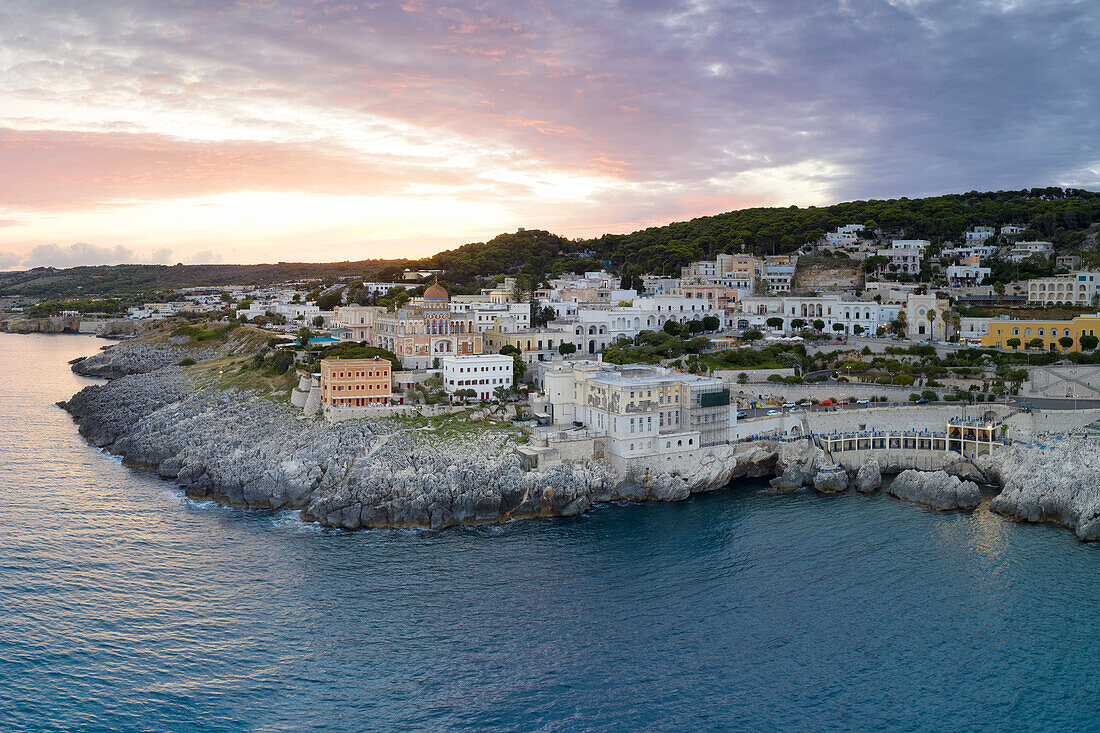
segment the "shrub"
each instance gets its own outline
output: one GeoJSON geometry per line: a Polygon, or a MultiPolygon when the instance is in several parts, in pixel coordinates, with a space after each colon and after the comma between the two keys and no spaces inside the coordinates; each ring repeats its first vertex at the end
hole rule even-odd
{"type": "Polygon", "coordinates": [[[189,357],[185,357],[178,362],[177,361],[177,366],[185,367],[195,365],[197,362],[193,358],[189,357]]]}

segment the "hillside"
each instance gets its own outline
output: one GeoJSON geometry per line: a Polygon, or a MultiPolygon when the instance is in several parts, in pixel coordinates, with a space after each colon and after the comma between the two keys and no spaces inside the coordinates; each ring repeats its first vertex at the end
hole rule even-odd
{"type": "Polygon", "coordinates": [[[1015,224],[1031,226],[1025,237],[1052,240],[1060,251],[1072,251],[1084,242],[1090,225],[1100,223],[1100,194],[1079,189],[1037,188],[1016,191],[974,192],[913,199],[853,201],[822,207],[780,207],[743,209],[623,234],[609,234],[590,240],[571,240],[540,229],[501,234],[487,242],[467,244],[420,260],[372,260],[332,263],[284,263],[253,265],[128,265],[35,270],[0,274],[0,295],[19,295],[41,299],[122,295],[214,284],[257,284],[308,278],[340,277],[391,280],[406,266],[446,270],[445,281],[464,290],[502,273],[525,275],[531,283],[559,273],[604,268],[606,261],[617,272],[624,268],[672,275],[692,260],[712,258],[721,252],[786,253],[823,236],[825,232],[848,223],[869,224],[888,234],[927,239],[935,243],[958,238],[971,226],[1015,224]]]}
{"type": "Polygon", "coordinates": [[[622,235],[610,234],[591,240],[568,241],[546,232],[526,231],[501,235],[487,243],[466,245],[420,261],[420,267],[447,267],[449,279],[461,280],[472,275],[489,275],[499,272],[527,272],[530,276],[573,270],[574,262],[594,265],[607,260],[616,271],[626,263],[640,266],[649,271],[676,275],[680,267],[694,260],[710,258],[719,253],[741,251],[765,254],[790,252],[845,223],[871,224],[889,233],[938,241],[958,239],[970,226],[1016,224],[1032,226],[1031,235],[1054,241],[1060,249],[1072,248],[1082,241],[1089,225],[1100,221],[1100,194],[1079,189],[1037,188],[1028,190],[966,193],[915,199],[853,201],[824,207],[750,208],[679,222],[622,235]]]}
{"type": "Polygon", "coordinates": [[[228,284],[264,284],[314,278],[360,277],[393,279],[404,267],[402,260],[365,260],[353,262],[319,263],[281,263],[248,265],[214,264],[184,265],[135,265],[87,266],[62,269],[44,267],[25,271],[0,272],[0,295],[15,295],[43,299],[82,297],[111,297],[185,287],[228,284]]]}

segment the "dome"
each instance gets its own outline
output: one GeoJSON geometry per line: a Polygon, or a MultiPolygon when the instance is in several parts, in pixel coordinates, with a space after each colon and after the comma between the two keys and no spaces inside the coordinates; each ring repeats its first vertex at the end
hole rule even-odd
{"type": "Polygon", "coordinates": [[[425,290],[423,297],[424,299],[433,300],[449,300],[449,294],[442,286],[435,282],[425,290]]]}

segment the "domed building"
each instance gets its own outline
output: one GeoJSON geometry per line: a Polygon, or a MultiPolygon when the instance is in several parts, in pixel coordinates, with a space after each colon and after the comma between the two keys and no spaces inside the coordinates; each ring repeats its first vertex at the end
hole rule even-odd
{"type": "Polygon", "coordinates": [[[453,355],[483,354],[483,335],[476,330],[474,317],[468,314],[451,312],[449,293],[436,281],[425,290],[421,298],[413,299],[393,313],[382,310],[376,313],[369,340],[374,345],[395,352],[405,368],[412,369],[431,368],[437,358],[453,355]]]}

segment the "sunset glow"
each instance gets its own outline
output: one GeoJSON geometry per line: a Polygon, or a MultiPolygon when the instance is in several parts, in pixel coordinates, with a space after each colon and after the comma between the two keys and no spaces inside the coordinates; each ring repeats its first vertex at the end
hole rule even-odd
{"type": "Polygon", "coordinates": [[[848,2],[739,4],[643,2],[455,5],[423,0],[395,3],[250,1],[81,3],[17,0],[0,6],[0,268],[120,262],[330,260],[422,255],[526,226],[577,237],[629,230],[750,205],[819,204],[848,199],[1043,185],[1097,185],[1100,156],[1098,121],[1097,96],[1082,83],[1095,73],[1058,74],[1055,66],[1096,67],[1096,8],[1083,6],[1063,15],[1042,3],[987,4],[964,19],[933,3],[848,2]],[[1037,14],[1044,18],[1042,33],[1031,29],[1037,14]]]}

